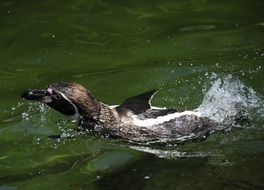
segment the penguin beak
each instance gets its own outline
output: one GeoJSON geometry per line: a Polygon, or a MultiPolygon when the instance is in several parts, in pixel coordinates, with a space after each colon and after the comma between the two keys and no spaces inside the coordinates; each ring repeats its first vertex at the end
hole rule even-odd
{"type": "Polygon", "coordinates": [[[51,99],[51,95],[46,89],[44,90],[28,90],[22,93],[21,96],[23,98],[28,100],[41,101],[45,102],[45,103],[49,102],[46,100],[51,99]]]}

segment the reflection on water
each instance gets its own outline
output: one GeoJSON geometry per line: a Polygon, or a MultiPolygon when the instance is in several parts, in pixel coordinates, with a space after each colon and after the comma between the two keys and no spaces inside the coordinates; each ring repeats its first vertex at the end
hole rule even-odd
{"type": "Polygon", "coordinates": [[[190,31],[205,30],[211,30],[215,28],[215,26],[213,25],[199,25],[197,26],[191,26],[185,27],[178,29],[181,31],[190,31]]]}
{"type": "Polygon", "coordinates": [[[141,151],[148,153],[153,154],[158,157],[161,158],[165,158],[169,159],[176,158],[187,157],[185,158],[192,157],[204,157],[209,156],[208,154],[199,152],[183,152],[175,150],[164,150],[160,148],[154,148],[143,146],[128,146],[131,148],[136,150],[141,151]]]}

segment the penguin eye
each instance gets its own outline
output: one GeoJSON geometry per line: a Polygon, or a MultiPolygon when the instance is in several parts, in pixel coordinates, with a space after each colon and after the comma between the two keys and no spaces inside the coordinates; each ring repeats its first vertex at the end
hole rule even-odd
{"type": "Polygon", "coordinates": [[[61,95],[57,94],[54,94],[52,97],[56,100],[61,100],[62,99],[61,95]]]}

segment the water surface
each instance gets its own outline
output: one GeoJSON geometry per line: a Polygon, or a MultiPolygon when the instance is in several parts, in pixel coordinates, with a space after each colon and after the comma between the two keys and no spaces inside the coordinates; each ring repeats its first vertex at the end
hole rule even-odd
{"type": "Polygon", "coordinates": [[[263,77],[264,39],[263,35],[264,29],[263,0],[228,1],[208,0],[182,1],[109,1],[95,0],[85,1],[81,0],[71,1],[11,1],[2,0],[0,4],[0,99],[1,112],[0,117],[0,189],[178,189],[264,189],[264,171],[263,98],[264,92],[263,77]],[[238,127],[229,131],[216,133],[201,141],[177,144],[153,145],[135,145],[116,139],[104,138],[92,135],[82,135],[60,140],[49,139],[48,135],[67,133],[76,126],[67,118],[40,104],[30,103],[22,100],[19,95],[28,88],[41,88],[56,81],[71,81],[80,83],[94,93],[98,99],[108,104],[120,104],[126,98],[153,89],[160,89],[153,101],[153,105],[164,107],[178,107],[186,109],[199,109],[219,120],[239,109],[245,110],[251,119],[250,125],[238,127]]]}

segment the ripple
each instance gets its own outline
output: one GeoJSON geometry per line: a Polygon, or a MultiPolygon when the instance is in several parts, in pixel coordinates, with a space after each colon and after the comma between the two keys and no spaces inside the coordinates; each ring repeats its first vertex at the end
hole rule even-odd
{"type": "Polygon", "coordinates": [[[200,157],[204,157],[208,156],[208,154],[200,152],[184,152],[173,150],[164,150],[156,148],[147,147],[141,146],[130,146],[130,148],[143,152],[153,154],[158,157],[161,158],[185,158],[200,157]]]}
{"type": "Polygon", "coordinates": [[[261,22],[254,25],[260,26],[264,26],[264,22],[261,22]]]}
{"type": "Polygon", "coordinates": [[[198,25],[194,26],[189,26],[180,28],[179,31],[198,31],[211,30],[216,28],[215,25],[198,25]]]}

